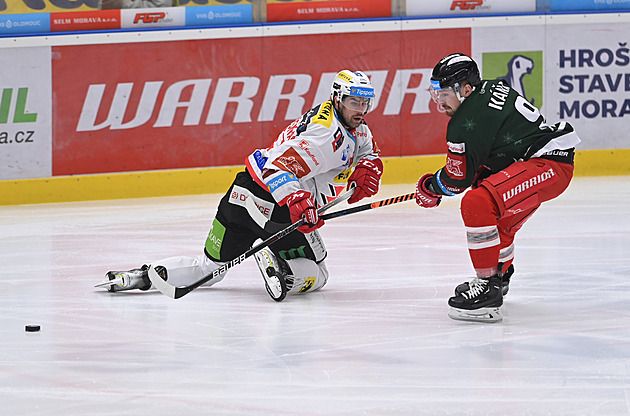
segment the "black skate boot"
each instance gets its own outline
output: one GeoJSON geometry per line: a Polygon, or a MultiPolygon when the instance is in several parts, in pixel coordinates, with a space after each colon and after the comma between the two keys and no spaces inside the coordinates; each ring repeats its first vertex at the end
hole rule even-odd
{"type": "Polygon", "coordinates": [[[288,291],[287,287],[286,278],[287,274],[290,270],[288,264],[282,259],[278,257],[268,248],[264,248],[254,254],[258,266],[264,279],[266,290],[273,300],[280,302],[285,298],[288,291]]]}
{"type": "Polygon", "coordinates": [[[503,303],[501,278],[498,274],[488,278],[474,278],[469,284],[469,289],[462,292],[458,295],[450,298],[448,302],[451,307],[448,315],[453,319],[458,320],[493,323],[502,321],[502,317],[499,310],[503,303]]]}
{"type": "MultiPolygon", "coordinates": [[[[502,293],[504,298],[508,294],[509,288],[510,279],[514,272],[514,268],[512,263],[502,275],[501,277],[502,293]]],[[[457,296],[466,291],[469,290],[469,282],[464,282],[456,287],[454,291],[456,297],[457,296]]]]}
{"type": "MultiPolygon", "coordinates": [[[[125,291],[135,289],[145,291],[151,288],[151,282],[148,276],[149,265],[144,265],[140,268],[127,271],[110,271],[107,273],[104,281],[96,285],[95,287],[106,287],[108,291],[112,292],[125,291]]],[[[156,266],[155,270],[166,282],[167,278],[167,270],[162,266],[156,266]]]]}

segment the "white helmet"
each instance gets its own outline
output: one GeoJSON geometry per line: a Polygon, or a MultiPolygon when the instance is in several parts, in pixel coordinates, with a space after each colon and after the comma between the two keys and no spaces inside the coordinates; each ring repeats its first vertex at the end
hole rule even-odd
{"type": "Polygon", "coordinates": [[[367,107],[364,112],[367,113],[375,100],[375,91],[369,79],[365,73],[359,71],[341,70],[334,78],[331,88],[331,100],[334,100],[334,96],[339,96],[339,99],[342,103],[346,97],[350,96],[367,98],[367,107]]]}

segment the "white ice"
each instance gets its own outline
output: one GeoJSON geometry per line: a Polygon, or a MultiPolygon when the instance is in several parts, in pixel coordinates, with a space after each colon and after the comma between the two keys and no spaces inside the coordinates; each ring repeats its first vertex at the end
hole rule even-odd
{"type": "MultiPolygon", "coordinates": [[[[378,415],[630,415],[630,177],[576,178],[565,195],[542,206],[516,237],[515,273],[503,309],[504,321],[495,325],[449,320],[447,300],[455,286],[473,276],[457,199],[446,200],[438,209],[423,209],[410,202],[329,220],[322,230],[328,249],[329,282],[321,292],[290,297],[278,304],[267,295],[253,258],[233,268],[223,282],[211,288],[201,288],[176,301],[157,292],[111,293],[93,287],[108,270],[124,270],[172,255],[197,255],[202,248],[220,196],[211,195],[0,207],[0,414],[56,416],[79,415],[241,415],[245,416],[378,415]],[[25,333],[27,324],[41,324],[41,332],[25,333]]],[[[413,192],[413,185],[384,186],[377,199],[413,192]]]]}

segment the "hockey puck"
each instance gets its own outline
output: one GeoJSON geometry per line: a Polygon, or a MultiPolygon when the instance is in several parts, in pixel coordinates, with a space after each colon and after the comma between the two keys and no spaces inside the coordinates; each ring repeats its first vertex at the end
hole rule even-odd
{"type": "Polygon", "coordinates": [[[36,332],[40,331],[41,328],[40,325],[26,325],[25,330],[27,332],[36,332]]]}

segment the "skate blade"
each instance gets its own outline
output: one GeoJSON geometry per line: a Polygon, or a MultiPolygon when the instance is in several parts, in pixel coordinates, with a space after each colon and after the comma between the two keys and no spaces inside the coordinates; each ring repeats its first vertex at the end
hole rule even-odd
{"type": "Polygon", "coordinates": [[[268,276],[264,276],[265,286],[267,291],[271,298],[277,302],[281,302],[286,296],[287,292],[286,284],[284,279],[280,278],[275,275],[270,273],[268,268],[267,275],[268,276]]]}
{"type": "Polygon", "coordinates": [[[498,307],[496,308],[482,308],[474,310],[467,310],[455,308],[451,307],[448,315],[451,319],[471,322],[494,323],[501,322],[503,319],[498,307]]]}
{"type": "Polygon", "coordinates": [[[262,273],[266,290],[272,299],[277,302],[281,302],[285,298],[288,291],[287,289],[285,280],[275,275],[274,267],[276,267],[271,260],[271,259],[265,251],[254,254],[255,259],[262,273]],[[263,273],[262,271],[266,265],[269,265],[263,273]]]}
{"type": "Polygon", "coordinates": [[[94,286],[97,288],[101,288],[102,287],[106,288],[111,286],[114,285],[118,285],[122,286],[123,284],[123,277],[118,275],[115,279],[111,280],[110,280],[106,276],[106,280],[94,286]]]}

